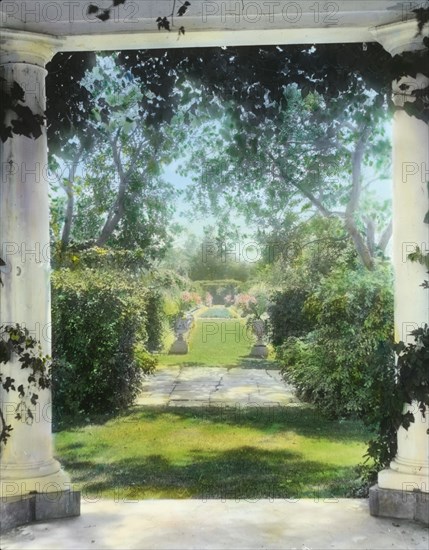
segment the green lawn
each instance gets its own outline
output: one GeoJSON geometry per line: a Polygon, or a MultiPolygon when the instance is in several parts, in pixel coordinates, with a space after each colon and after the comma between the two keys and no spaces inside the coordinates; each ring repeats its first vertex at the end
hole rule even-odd
{"type": "Polygon", "coordinates": [[[324,419],[311,407],[262,410],[250,409],[189,409],[137,408],[130,414],[98,423],[62,431],[56,435],[56,455],[71,474],[75,488],[82,489],[85,498],[109,497],[118,499],[167,498],[227,498],[238,499],[320,497],[347,496],[353,484],[353,467],[362,460],[368,435],[359,423],[331,421],[324,419]]]}
{"type": "MultiPolygon", "coordinates": [[[[247,409],[243,408],[225,409],[138,407],[128,414],[79,427],[66,429],[56,434],[56,452],[59,459],[71,474],[73,482],[86,498],[110,497],[118,500],[150,498],[224,498],[231,499],[285,498],[347,496],[356,484],[353,468],[362,460],[369,434],[357,423],[325,420],[314,407],[303,405],[297,408],[247,409]]],[[[254,339],[247,334],[244,321],[240,319],[198,319],[191,335],[189,354],[184,356],[160,355],[160,365],[169,365],[240,366],[268,369],[278,368],[275,362],[247,358],[254,339]]]]}
{"type": "Polygon", "coordinates": [[[249,353],[254,340],[252,332],[247,328],[244,319],[221,319],[197,318],[189,340],[189,353],[185,355],[173,355],[163,354],[159,355],[159,365],[165,365],[235,366],[241,365],[249,353]]]}

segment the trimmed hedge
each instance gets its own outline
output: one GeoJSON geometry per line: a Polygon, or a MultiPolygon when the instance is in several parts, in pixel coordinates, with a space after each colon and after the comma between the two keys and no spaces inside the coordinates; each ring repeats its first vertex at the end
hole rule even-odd
{"type": "Polygon", "coordinates": [[[116,411],[130,405],[139,393],[144,374],[154,371],[156,361],[146,350],[149,345],[153,348],[159,345],[156,332],[159,321],[159,298],[133,280],[125,278],[121,273],[87,269],[79,270],[62,269],[52,274],[53,357],[53,404],[55,419],[59,421],[63,416],[84,413],[103,413],[116,411]]]}

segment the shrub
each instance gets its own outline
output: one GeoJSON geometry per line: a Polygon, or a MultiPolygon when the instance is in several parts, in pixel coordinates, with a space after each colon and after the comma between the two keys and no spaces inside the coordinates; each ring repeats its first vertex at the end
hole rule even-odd
{"type": "Polygon", "coordinates": [[[393,340],[393,303],[392,278],[389,268],[381,267],[376,272],[336,270],[321,283],[319,290],[307,298],[302,311],[314,322],[316,328],[306,336],[299,338],[289,338],[278,350],[278,355],[283,364],[283,372],[286,379],[295,385],[301,397],[314,403],[332,417],[351,416],[364,417],[367,411],[379,406],[389,380],[394,384],[393,367],[393,353],[385,351],[384,357],[380,352],[381,348],[386,350],[385,343],[393,340]]]}
{"type": "Polygon", "coordinates": [[[287,289],[289,290],[275,292],[271,298],[271,304],[269,308],[269,318],[270,334],[271,340],[274,346],[281,346],[289,337],[297,337],[304,336],[314,328],[314,322],[307,314],[304,310],[304,305],[310,294],[309,291],[299,288],[287,289]]]}
{"type": "Polygon", "coordinates": [[[147,336],[146,348],[151,352],[159,351],[162,347],[165,322],[164,305],[163,298],[160,292],[156,290],[147,291],[145,309],[145,325],[147,336]]]}
{"type": "Polygon", "coordinates": [[[54,413],[58,419],[67,414],[86,413],[102,413],[115,411],[131,404],[139,391],[144,374],[153,371],[154,363],[150,356],[143,352],[152,337],[151,344],[155,345],[154,327],[148,320],[148,312],[157,310],[158,299],[137,283],[122,276],[117,272],[96,271],[87,269],[73,271],[63,269],[54,273],[52,278],[53,358],[56,366],[53,370],[53,381],[54,413]]]}

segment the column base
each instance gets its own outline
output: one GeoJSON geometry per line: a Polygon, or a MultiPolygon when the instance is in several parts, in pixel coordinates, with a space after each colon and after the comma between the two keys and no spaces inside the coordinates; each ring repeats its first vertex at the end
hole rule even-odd
{"type": "Polygon", "coordinates": [[[429,476],[427,472],[427,468],[422,467],[418,468],[417,467],[409,468],[410,471],[404,471],[405,467],[404,466],[393,461],[391,464],[390,468],[383,470],[378,473],[378,486],[382,489],[388,490],[429,493],[429,476]]]}
{"type": "Polygon", "coordinates": [[[378,485],[374,485],[369,492],[369,503],[370,513],[372,516],[385,517],[400,519],[407,519],[417,521],[429,526],[429,494],[417,491],[410,491],[386,489],[382,489],[378,485]]]}
{"type": "Polygon", "coordinates": [[[34,494],[41,494],[65,492],[71,490],[71,481],[69,476],[61,467],[57,461],[53,461],[50,465],[50,469],[55,468],[53,472],[45,475],[41,472],[42,475],[36,476],[34,470],[26,471],[20,468],[6,468],[0,469],[0,498],[21,498],[27,495],[34,494]]]}
{"type": "Polygon", "coordinates": [[[0,532],[12,529],[16,527],[38,521],[44,521],[80,516],[80,508],[81,494],[77,491],[61,491],[28,495],[21,497],[0,498],[0,515],[1,519],[0,532]]]}

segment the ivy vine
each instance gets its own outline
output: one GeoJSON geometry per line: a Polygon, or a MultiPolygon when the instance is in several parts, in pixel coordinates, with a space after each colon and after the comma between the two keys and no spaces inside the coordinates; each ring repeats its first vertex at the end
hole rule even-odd
{"type": "MultiPolygon", "coordinates": [[[[14,392],[17,396],[17,403],[13,412],[15,419],[29,425],[33,424],[35,416],[33,412],[39,400],[39,392],[51,387],[51,364],[50,357],[44,354],[40,343],[30,335],[29,330],[17,324],[15,325],[0,325],[0,365],[4,365],[10,362],[13,357],[17,357],[22,370],[26,368],[29,372],[25,383],[18,384],[14,378],[0,371],[0,384],[4,391],[8,393],[14,392]]],[[[4,409],[5,404],[2,400],[0,407],[0,446],[6,444],[13,430],[12,426],[8,421],[8,413],[4,409]]]]}
{"type": "MultiPolygon", "coordinates": [[[[158,30],[165,30],[169,32],[174,25],[174,16],[183,17],[187,12],[191,4],[188,0],[183,1],[179,0],[173,0],[172,5],[172,10],[170,14],[166,16],[159,16],[156,20],[158,30]],[[176,13],[176,7],[177,1],[180,5],[176,13]]],[[[106,21],[110,19],[112,10],[119,5],[125,4],[126,0],[113,0],[112,5],[107,8],[101,8],[94,4],[90,4],[87,9],[87,15],[95,15],[95,17],[101,21],[106,21]]],[[[185,30],[184,26],[181,26],[178,31],[179,35],[185,34],[185,30]]]]}
{"type": "MultiPolygon", "coordinates": [[[[400,387],[402,389],[404,402],[409,403],[415,400],[419,403],[419,408],[424,418],[426,409],[429,405],[429,326],[426,324],[410,333],[415,338],[415,343],[405,346],[403,342],[399,342],[395,347],[395,351],[398,356],[398,363],[400,387]]],[[[418,246],[415,251],[407,256],[410,261],[420,263],[429,269],[429,253],[424,254],[418,246]]],[[[424,280],[421,285],[424,289],[429,290],[429,280],[424,280]]],[[[409,425],[410,416],[404,419],[403,425],[406,429],[409,425]]],[[[424,217],[423,223],[429,224],[429,210],[424,217]]],[[[429,180],[427,183],[427,193],[429,201],[429,180]]]]}
{"type": "MultiPolygon", "coordinates": [[[[418,403],[418,407],[424,419],[429,404],[429,327],[426,323],[425,325],[414,330],[410,333],[414,338],[414,342],[406,345],[401,341],[393,347],[398,357],[398,364],[397,362],[399,382],[398,384],[399,390],[399,398],[404,403],[412,404],[414,401],[418,403]]],[[[401,425],[407,430],[411,423],[415,421],[414,414],[409,412],[402,416],[401,425]]]]}
{"type": "MultiPolygon", "coordinates": [[[[0,118],[0,139],[4,142],[14,134],[35,138],[41,135],[41,131],[45,118],[32,112],[27,106],[23,105],[24,90],[16,83],[12,83],[12,88],[8,88],[5,78],[0,77],[0,83],[3,88],[2,95],[3,99],[0,118]],[[8,121],[5,115],[12,112],[16,115],[12,120],[8,121]]],[[[420,71],[427,75],[427,51],[429,47],[429,39],[427,36],[422,38],[423,51],[405,52],[395,57],[391,67],[387,67],[386,71],[391,80],[398,79],[407,74],[412,75],[420,71]]],[[[415,102],[407,102],[404,108],[410,114],[428,122],[429,118],[429,86],[424,89],[410,91],[415,98],[415,102]]],[[[158,29],[170,32],[174,24],[174,17],[182,18],[189,10],[192,2],[179,0],[171,0],[169,4],[173,7],[168,15],[158,17],[154,22],[158,29]]],[[[101,21],[109,21],[113,9],[125,4],[128,0],[112,0],[111,5],[106,8],[101,8],[95,4],[88,4],[87,15],[91,14],[101,21]]],[[[425,0],[422,7],[412,10],[416,18],[417,35],[422,36],[424,27],[429,23],[429,1],[425,0]]],[[[371,73],[372,69],[368,64],[368,82],[373,80],[371,73]]],[[[186,33],[183,25],[178,30],[179,35],[186,33]]]]}

